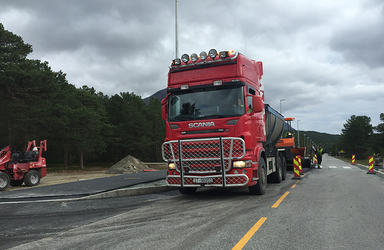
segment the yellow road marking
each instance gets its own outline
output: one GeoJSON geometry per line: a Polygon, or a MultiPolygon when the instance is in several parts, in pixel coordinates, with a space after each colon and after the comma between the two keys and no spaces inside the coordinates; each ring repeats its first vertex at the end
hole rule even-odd
{"type": "Polygon", "coordinates": [[[296,186],[296,184],[293,184],[291,187],[291,189],[294,189],[296,186]]]}
{"type": "Polygon", "coordinates": [[[272,206],[272,208],[277,208],[284,199],[290,192],[288,191],[284,193],[272,206]]]}
{"type": "Polygon", "coordinates": [[[254,234],[254,233],[258,231],[258,230],[263,224],[267,219],[266,217],[261,217],[258,221],[243,237],[232,249],[233,250],[239,250],[243,248],[249,240],[254,234]]]}

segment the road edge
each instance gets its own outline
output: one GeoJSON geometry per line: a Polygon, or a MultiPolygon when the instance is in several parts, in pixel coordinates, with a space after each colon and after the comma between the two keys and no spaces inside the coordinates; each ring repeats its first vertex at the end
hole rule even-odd
{"type": "MultiPolygon", "coordinates": [[[[356,166],[361,169],[363,170],[367,170],[368,173],[368,166],[367,166],[360,164],[356,164],[353,166],[356,166]]],[[[381,177],[384,177],[384,172],[380,171],[376,169],[374,169],[375,174],[381,177]]]]}
{"type": "Polygon", "coordinates": [[[165,186],[167,185],[163,185],[161,186],[142,187],[140,188],[126,188],[113,190],[96,194],[90,195],[83,197],[75,199],[78,200],[82,200],[97,199],[110,198],[126,196],[131,196],[142,195],[147,194],[164,192],[173,190],[177,189],[175,187],[165,186]]]}

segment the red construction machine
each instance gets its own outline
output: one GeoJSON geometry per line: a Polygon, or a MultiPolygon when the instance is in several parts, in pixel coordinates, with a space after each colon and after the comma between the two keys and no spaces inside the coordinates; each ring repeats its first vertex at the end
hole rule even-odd
{"type": "Polygon", "coordinates": [[[47,172],[46,167],[46,159],[42,155],[43,151],[47,151],[47,141],[45,140],[40,141],[40,145],[37,147],[35,139],[34,141],[29,141],[26,150],[23,154],[18,152],[12,152],[10,146],[6,147],[0,151],[0,191],[5,190],[10,184],[13,186],[19,186],[23,183],[28,186],[33,186],[39,184],[41,178],[45,177],[47,172]]]}

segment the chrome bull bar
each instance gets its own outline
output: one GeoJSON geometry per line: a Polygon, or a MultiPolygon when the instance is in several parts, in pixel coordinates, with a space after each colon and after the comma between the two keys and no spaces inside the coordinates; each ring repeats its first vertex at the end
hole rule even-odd
{"type": "Polygon", "coordinates": [[[201,176],[203,174],[221,174],[222,182],[222,186],[226,187],[226,174],[231,168],[232,160],[240,159],[245,156],[245,143],[242,138],[234,137],[219,137],[217,138],[191,139],[181,140],[176,140],[164,142],[162,146],[162,157],[166,162],[175,164],[177,170],[179,171],[181,180],[180,184],[182,188],[185,185],[184,176],[189,175],[197,174],[201,176]]]}

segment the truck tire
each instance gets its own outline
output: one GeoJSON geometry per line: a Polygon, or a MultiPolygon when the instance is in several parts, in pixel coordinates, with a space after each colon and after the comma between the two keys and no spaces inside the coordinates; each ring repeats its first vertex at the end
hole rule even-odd
{"type": "Polygon", "coordinates": [[[282,157],[282,180],[285,180],[286,179],[287,171],[287,164],[286,159],[283,155],[282,157]]]}
{"type": "Polygon", "coordinates": [[[194,194],[196,192],[197,188],[195,187],[182,187],[184,188],[179,188],[179,192],[182,194],[194,194]]]}
{"type": "Polygon", "coordinates": [[[11,180],[10,183],[11,186],[21,186],[24,181],[22,180],[11,180]]]}
{"type": "Polygon", "coordinates": [[[250,193],[253,194],[261,195],[265,194],[265,192],[267,184],[267,177],[266,166],[265,162],[263,158],[261,158],[259,162],[258,177],[259,178],[256,185],[248,187],[250,193]]]}
{"type": "Polygon", "coordinates": [[[9,186],[10,182],[10,178],[8,174],[3,172],[0,172],[0,191],[4,190],[9,186]]]}
{"type": "Polygon", "coordinates": [[[278,155],[276,158],[276,173],[275,171],[272,175],[271,173],[271,181],[275,183],[280,183],[282,180],[282,160],[280,156],[278,155]]]}
{"type": "Polygon", "coordinates": [[[26,174],[24,178],[24,181],[27,186],[34,186],[38,184],[39,184],[40,180],[40,173],[36,170],[31,170],[27,173],[26,174]]]}

